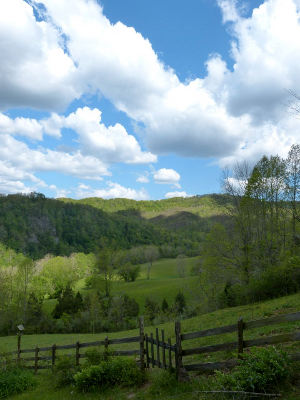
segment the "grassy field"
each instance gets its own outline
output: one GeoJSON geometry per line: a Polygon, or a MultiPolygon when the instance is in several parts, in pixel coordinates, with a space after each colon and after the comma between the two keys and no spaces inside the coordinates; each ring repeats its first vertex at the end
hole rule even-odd
{"type": "MultiPolygon", "coordinates": [[[[135,282],[126,282],[116,277],[112,282],[112,294],[126,294],[133,298],[138,302],[140,309],[140,315],[143,311],[146,297],[156,300],[160,306],[165,297],[169,305],[173,304],[175,297],[179,291],[183,292],[186,298],[188,304],[192,304],[196,301],[199,281],[196,276],[191,276],[191,269],[198,262],[198,257],[184,258],[185,270],[184,278],[179,276],[176,259],[161,259],[153,263],[149,281],[147,278],[147,264],[141,265],[141,271],[140,275],[135,282]]],[[[44,302],[44,310],[50,314],[56,303],[56,299],[51,299],[44,302]]],[[[85,289],[85,280],[83,279],[76,283],[75,289],[80,291],[83,295],[88,293],[89,290],[85,289]]]]}
{"type": "Polygon", "coordinates": [[[141,267],[141,274],[136,281],[127,283],[123,281],[117,281],[113,282],[113,293],[125,293],[134,298],[139,304],[141,312],[142,311],[145,303],[145,299],[149,297],[155,300],[161,305],[163,298],[166,298],[169,304],[172,304],[176,295],[179,291],[183,292],[189,304],[192,300],[197,286],[198,280],[196,276],[191,276],[190,272],[192,268],[196,263],[198,259],[197,257],[194,258],[186,258],[184,262],[186,264],[184,277],[179,276],[176,259],[162,259],[153,263],[151,271],[150,280],[147,280],[147,265],[143,264],[141,267]]]}
{"type": "MultiPolygon", "coordinates": [[[[241,315],[245,321],[299,311],[300,307],[300,294],[284,297],[261,303],[250,305],[220,310],[182,321],[182,332],[190,332],[235,323],[241,315]]],[[[155,392],[156,383],[158,371],[152,371],[149,378],[150,384],[137,391],[127,389],[107,392],[102,397],[98,394],[83,395],[75,393],[70,386],[60,390],[55,390],[51,384],[51,372],[40,372],[38,376],[39,385],[34,391],[11,397],[11,399],[26,400],[79,399],[124,399],[133,398],[146,400],[159,398],[163,393],[155,392]],[[149,385],[155,389],[149,392],[149,385]]],[[[79,341],[84,342],[104,339],[106,333],[100,334],[79,334],[23,335],[22,340],[22,348],[31,348],[37,345],[41,347],[55,344],[70,344],[79,341]]],[[[295,322],[259,328],[249,331],[245,331],[245,340],[266,335],[290,332],[300,328],[300,322],[295,322]]],[[[195,397],[185,392],[195,390],[195,385],[203,390],[211,378],[200,377],[196,384],[191,382],[190,386],[176,385],[177,400],[197,399],[207,399],[211,397],[195,397]]],[[[200,344],[204,345],[220,343],[236,340],[236,334],[228,334],[219,336],[204,338],[184,342],[184,348],[195,347],[200,344]]],[[[200,361],[207,361],[222,360],[236,357],[236,351],[231,352],[222,352],[189,357],[184,359],[185,364],[200,361]]],[[[16,349],[16,336],[0,337],[0,351],[10,351],[16,349]]],[[[167,337],[171,337],[174,343],[174,322],[158,326],[164,329],[167,337]]],[[[137,330],[123,332],[109,333],[109,338],[133,336],[138,334],[137,330]]],[[[300,344],[289,344],[286,348],[288,352],[300,352],[300,344]]],[[[295,400],[300,398],[300,393],[288,392],[283,399],[295,400]]],[[[137,348],[138,344],[122,345],[122,349],[137,348]]],[[[154,332],[154,327],[145,328],[146,333],[154,332]]],[[[174,389],[168,389],[166,393],[174,395],[174,389]]]]}

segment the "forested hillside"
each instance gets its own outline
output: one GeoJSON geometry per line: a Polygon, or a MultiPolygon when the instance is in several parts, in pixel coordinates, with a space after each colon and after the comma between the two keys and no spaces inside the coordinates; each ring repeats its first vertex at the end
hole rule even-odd
{"type": "Polygon", "coordinates": [[[140,202],[124,199],[105,200],[101,199],[86,199],[79,201],[68,199],[62,201],[46,198],[41,194],[33,193],[29,195],[9,195],[0,197],[0,242],[18,252],[22,252],[34,259],[40,258],[49,253],[56,255],[69,255],[73,252],[83,252],[87,253],[95,251],[101,240],[105,238],[109,241],[113,240],[119,248],[129,248],[142,245],[168,246],[168,255],[176,255],[181,252],[190,255],[196,255],[199,251],[199,244],[203,238],[203,232],[208,232],[216,217],[220,219],[225,210],[223,205],[228,201],[225,197],[219,196],[195,197],[187,199],[174,199],[158,201],[140,202]],[[144,211],[157,213],[151,218],[144,218],[144,211]]]}

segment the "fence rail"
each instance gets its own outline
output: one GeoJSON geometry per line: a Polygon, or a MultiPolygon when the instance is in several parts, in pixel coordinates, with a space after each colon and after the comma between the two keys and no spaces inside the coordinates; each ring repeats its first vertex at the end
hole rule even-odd
{"type": "MultiPolygon", "coordinates": [[[[155,367],[166,369],[169,368],[175,368],[178,380],[186,376],[186,371],[198,371],[202,372],[231,368],[237,365],[238,359],[242,357],[243,349],[255,346],[261,346],[281,343],[296,342],[300,341],[300,330],[290,333],[261,337],[254,339],[244,340],[244,331],[287,322],[293,322],[300,321],[300,312],[299,312],[246,322],[241,318],[235,324],[188,333],[181,333],[181,322],[175,322],[175,332],[176,342],[172,345],[171,338],[165,339],[165,332],[162,328],[161,332],[156,328],[155,333],[145,334],[143,318],[140,318],[140,324],[139,335],[130,337],[110,339],[107,337],[103,340],[99,341],[59,345],[29,349],[21,349],[21,338],[18,336],[18,350],[13,352],[5,353],[5,355],[17,355],[16,362],[34,362],[34,365],[27,366],[27,368],[34,369],[36,373],[39,369],[54,368],[58,356],[57,352],[61,350],[75,349],[75,354],[66,354],[70,357],[74,357],[76,365],[80,365],[80,359],[87,357],[86,353],[81,353],[80,350],[85,348],[103,346],[107,352],[110,345],[120,345],[130,343],[139,343],[139,348],[130,350],[115,349],[111,352],[118,356],[139,356],[139,364],[141,369],[155,367]],[[230,360],[206,363],[183,364],[183,357],[192,355],[205,354],[226,350],[234,350],[237,349],[237,358],[230,360]],[[229,342],[184,349],[182,347],[183,342],[190,340],[224,334],[231,333],[237,333],[237,340],[233,342],[229,342]],[[26,357],[22,357],[22,354],[34,353],[34,356],[26,357]],[[51,355],[42,355],[39,353],[49,351],[51,355]],[[38,362],[45,362],[50,361],[50,364],[41,364],[38,362]]],[[[290,355],[291,359],[296,361],[300,361],[300,353],[295,353],[290,355]]]]}
{"type": "MultiPolygon", "coordinates": [[[[181,357],[198,354],[203,354],[227,350],[237,350],[237,358],[241,358],[244,349],[249,347],[300,341],[300,330],[292,333],[274,335],[247,340],[244,340],[244,331],[247,330],[288,322],[293,322],[300,321],[300,312],[288,314],[268,318],[244,322],[242,318],[239,319],[236,324],[215,328],[194,332],[181,334],[181,341],[191,340],[193,339],[212,336],[229,333],[237,332],[237,340],[238,341],[186,349],[182,349],[178,356],[182,359],[181,357]]],[[[235,360],[208,363],[186,364],[182,367],[183,370],[190,371],[207,371],[211,370],[231,368],[237,364],[237,359],[235,360]]],[[[300,353],[291,354],[291,358],[296,361],[300,360],[300,353]]]]}
{"type": "Polygon", "coordinates": [[[117,349],[112,350],[110,353],[118,356],[134,356],[141,355],[143,360],[144,348],[144,335],[143,331],[144,327],[143,322],[143,318],[140,318],[140,335],[136,336],[110,339],[107,337],[103,340],[100,341],[86,342],[81,343],[77,342],[73,344],[61,345],[52,344],[52,346],[42,347],[37,347],[29,349],[21,349],[21,336],[18,337],[18,350],[4,353],[3,356],[18,356],[10,361],[21,363],[34,362],[34,365],[25,365],[25,368],[34,369],[36,373],[39,369],[45,369],[54,368],[58,357],[57,351],[75,349],[75,353],[71,354],[63,354],[65,356],[74,358],[76,365],[79,365],[80,360],[88,356],[84,353],[80,353],[81,349],[92,347],[104,346],[105,351],[109,351],[109,345],[133,343],[139,343],[140,345],[138,349],[127,350],[117,349]],[[51,361],[51,364],[40,364],[39,361],[51,361]],[[25,355],[30,353],[34,353],[34,356],[22,357],[24,353],[25,355]],[[40,352],[50,352],[52,355],[41,355],[40,352]]]}

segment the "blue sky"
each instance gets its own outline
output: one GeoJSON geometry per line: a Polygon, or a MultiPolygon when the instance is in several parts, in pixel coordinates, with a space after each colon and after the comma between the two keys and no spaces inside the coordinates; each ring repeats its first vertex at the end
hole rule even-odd
{"type": "Polygon", "coordinates": [[[0,69],[0,193],[40,191],[51,197],[125,197],[137,199],[153,199],[219,192],[222,169],[242,160],[254,163],[264,154],[278,154],[284,157],[292,143],[299,143],[300,121],[288,111],[289,89],[300,92],[299,64],[300,60],[300,0],[187,0],[141,0],[72,0],[72,6],[68,0],[11,0],[0,4],[0,49],[2,56],[0,69]]]}

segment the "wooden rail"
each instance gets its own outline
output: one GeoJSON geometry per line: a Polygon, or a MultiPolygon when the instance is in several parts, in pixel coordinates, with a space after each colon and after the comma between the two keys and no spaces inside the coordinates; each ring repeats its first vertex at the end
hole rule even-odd
{"type": "MultiPolygon", "coordinates": [[[[244,339],[244,331],[247,330],[288,322],[293,322],[300,321],[300,312],[288,314],[273,317],[245,322],[240,318],[236,324],[189,333],[185,333],[180,335],[182,341],[190,340],[198,338],[236,332],[238,341],[199,347],[184,349],[180,352],[181,357],[197,354],[202,354],[228,350],[232,350],[236,349],[238,358],[242,357],[243,349],[255,346],[259,346],[300,341],[300,331],[284,334],[274,335],[247,340],[244,339]]],[[[182,368],[188,371],[206,371],[218,369],[231,368],[237,364],[237,360],[230,360],[228,361],[224,361],[211,363],[185,364],[182,368]]],[[[289,355],[294,360],[300,360],[300,353],[289,355]]],[[[181,364],[182,366],[182,360],[180,360],[181,364]]]]}
{"type": "MultiPolygon", "coordinates": [[[[144,333],[144,324],[142,316],[140,319],[140,327],[139,336],[110,339],[107,337],[103,340],[99,341],[70,344],[66,345],[56,345],[31,349],[22,349],[20,336],[18,339],[18,345],[16,351],[5,353],[5,355],[16,355],[17,358],[12,361],[22,362],[29,362],[33,360],[34,364],[27,367],[35,370],[49,368],[53,368],[58,357],[57,352],[61,350],[75,349],[75,354],[68,354],[69,357],[74,357],[76,365],[80,365],[80,359],[85,358],[87,354],[79,352],[83,348],[103,346],[106,352],[110,345],[133,343],[139,343],[139,349],[129,350],[114,350],[112,353],[117,356],[139,356],[139,363],[141,369],[153,367],[157,367],[165,369],[170,368],[174,368],[178,379],[182,379],[185,375],[185,371],[212,371],[217,369],[232,368],[238,363],[237,359],[209,363],[183,364],[183,357],[198,354],[204,354],[227,350],[237,350],[237,358],[241,358],[244,349],[254,346],[259,346],[300,341],[300,330],[290,333],[268,336],[245,340],[244,335],[245,331],[257,328],[288,322],[293,322],[300,321],[300,312],[299,312],[246,322],[241,318],[235,324],[188,333],[181,333],[181,326],[180,322],[175,322],[175,331],[176,343],[172,345],[171,338],[165,339],[165,334],[164,330],[155,329],[155,334],[151,333],[150,335],[144,333]],[[184,349],[182,345],[184,341],[230,333],[237,333],[237,341],[184,349]],[[22,354],[34,353],[34,357],[26,357],[22,358],[22,354]],[[38,361],[51,361],[51,364],[41,365],[38,361]],[[50,355],[42,355],[39,353],[49,351],[50,355]]],[[[300,361],[300,353],[290,355],[292,360],[300,361]]]]}
{"type": "Polygon", "coordinates": [[[119,349],[110,351],[110,354],[117,356],[135,356],[140,355],[141,359],[140,362],[141,368],[144,368],[144,361],[142,356],[144,355],[144,332],[143,334],[144,327],[143,316],[140,319],[140,335],[138,336],[110,339],[106,336],[105,340],[81,343],[77,342],[73,344],[61,345],[52,344],[52,346],[31,348],[32,349],[21,349],[21,343],[20,336],[18,336],[18,349],[15,351],[4,353],[3,356],[12,356],[17,355],[17,358],[12,359],[11,361],[23,362],[25,363],[34,361],[34,365],[25,365],[25,368],[34,369],[36,374],[39,369],[54,368],[58,356],[57,352],[62,350],[75,349],[75,354],[64,354],[64,356],[70,357],[74,357],[76,366],[80,364],[80,359],[88,357],[85,353],[80,353],[80,350],[84,348],[93,347],[104,346],[104,351],[109,351],[108,347],[109,345],[133,343],[140,343],[139,349],[127,350],[123,350],[119,349]],[[51,361],[51,364],[41,365],[39,361],[51,361]],[[33,352],[35,356],[27,357],[22,357],[23,354],[28,354],[33,352]],[[40,352],[50,352],[52,355],[41,355],[40,352]]]}

